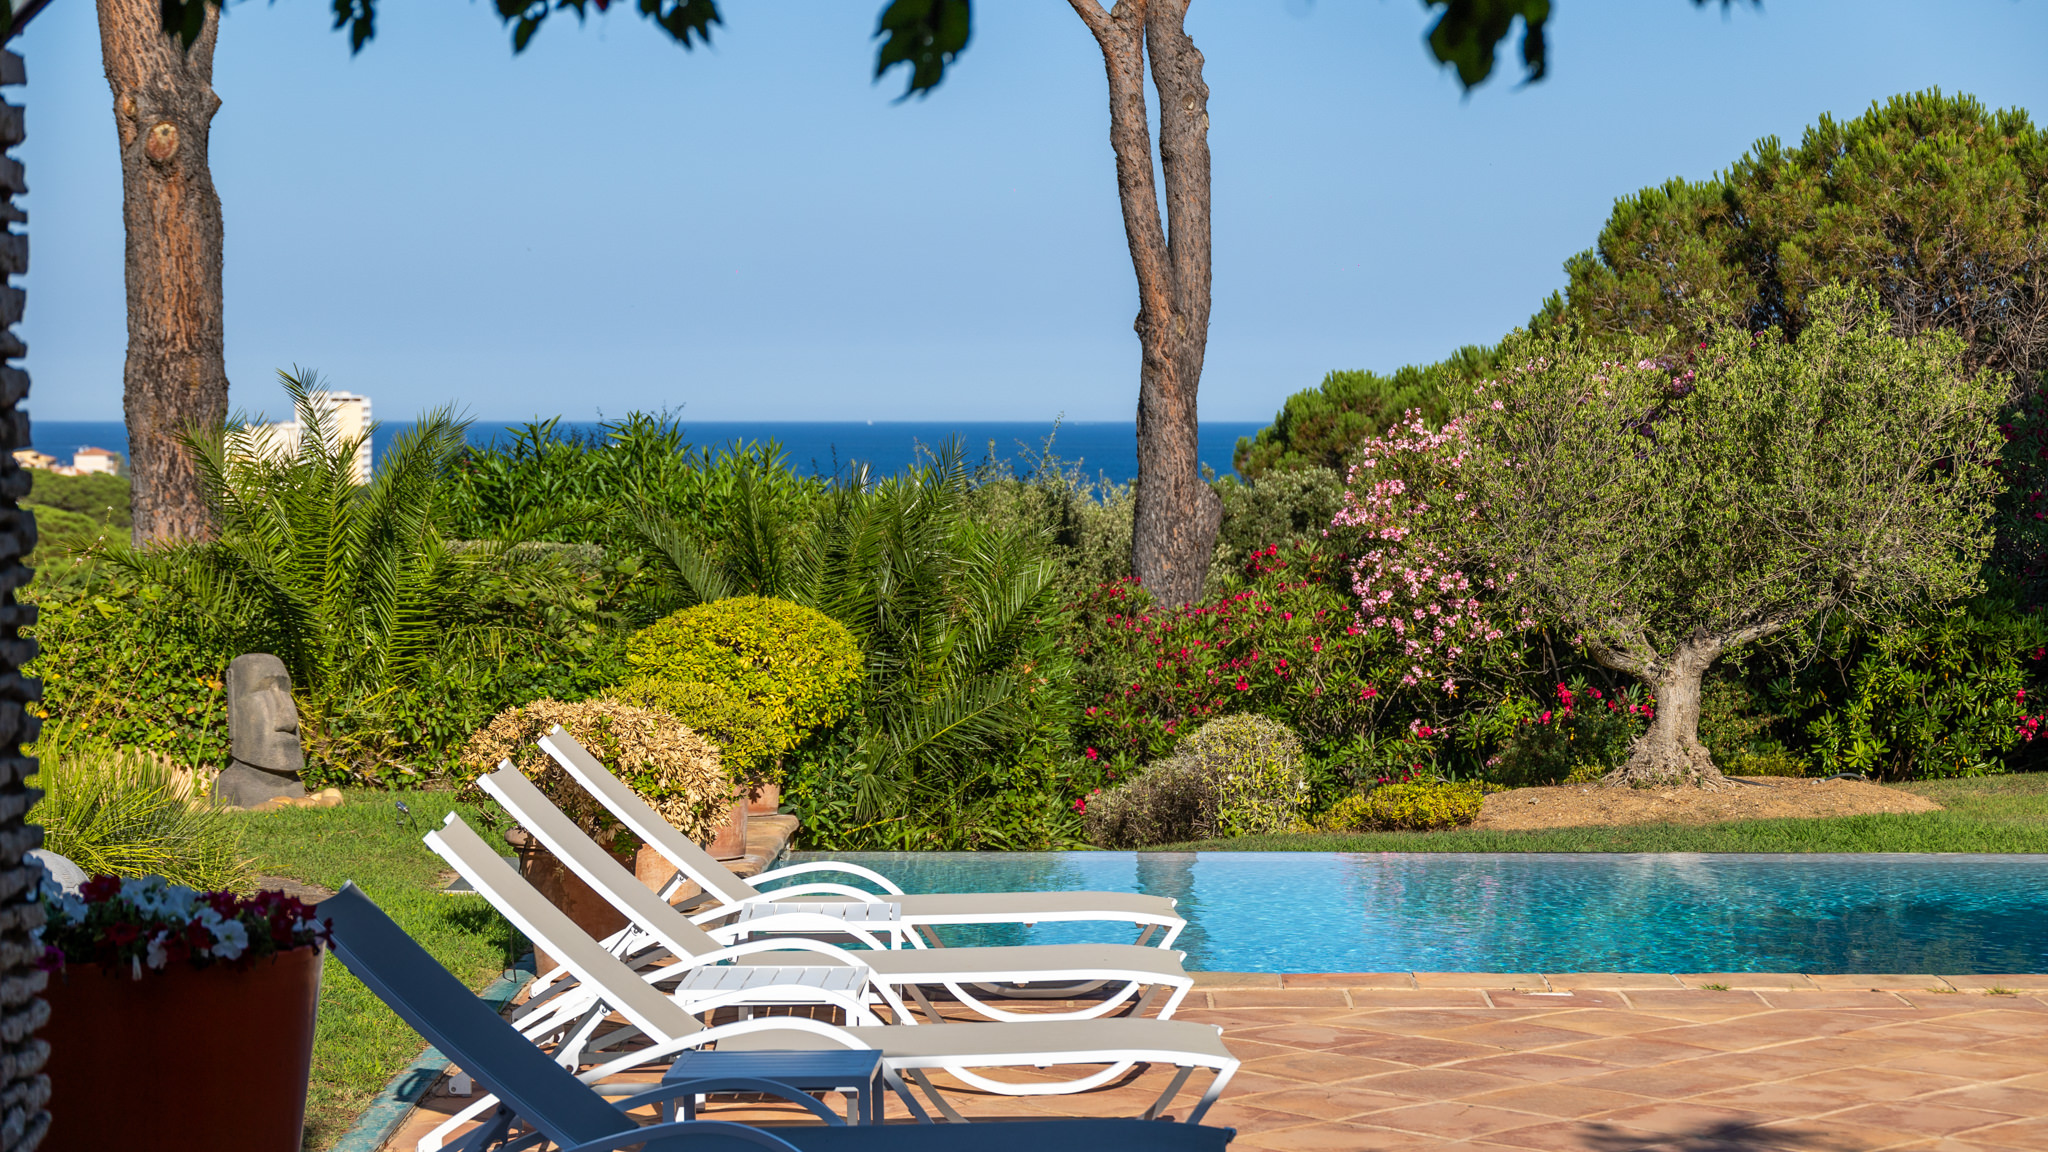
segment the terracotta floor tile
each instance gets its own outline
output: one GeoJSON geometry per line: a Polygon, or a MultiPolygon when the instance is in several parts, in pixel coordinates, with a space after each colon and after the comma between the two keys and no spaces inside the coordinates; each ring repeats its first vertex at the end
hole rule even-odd
{"type": "Polygon", "coordinates": [[[1325,1050],[1379,1038],[1386,1038],[1387,1034],[1356,1026],[1337,1026],[1321,1023],[1260,1026],[1242,1030],[1232,1037],[1263,1043],[1310,1050],[1325,1050]]]}
{"type": "Polygon", "coordinates": [[[1422,1009],[1435,1008],[1488,1008],[1489,1004],[1485,992],[1475,989],[1431,988],[1404,989],[1354,988],[1349,991],[1354,1007],[1379,1006],[1422,1009]]]}
{"type": "Polygon", "coordinates": [[[1815,1056],[1797,1056],[1768,1048],[1753,1051],[1725,1054],[1687,1062],[1682,1067],[1728,1076],[1742,1082],[1787,1079],[1829,1070],[1840,1066],[1838,1062],[1815,1056]]]}
{"type": "Polygon", "coordinates": [[[1364,1079],[1357,1085],[1368,1090],[1389,1092],[1429,1100],[1449,1100],[1496,1090],[1522,1083],[1507,1077],[1450,1068],[1428,1068],[1389,1073],[1364,1079]]]}
{"type": "Polygon", "coordinates": [[[1596,989],[1676,989],[1684,987],[1678,977],[1664,973],[1610,973],[1545,973],[1545,979],[1553,989],[1591,988],[1596,989]]]}
{"type": "Polygon", "coordinates": [[[1978,1080],[2004,1080],[2027,1075],[2041,1069],[2041,1060],[1999,1053],[1990,1053],[1979,1050],[1960,1051],[1936,1050],[1895,1057],[1881,1062],[1886,1066],[1929,1072],[1978,1080]]]}
{"type": "Polygon", "coordinates": [[[1625,1009],[1627,1005],[1623,992],[1616,990],[1580,989],[1570,990],[1488,990],[1486,994],[1496,1008],[1520,1008],[1554,1012],[1577,1008],[1606,1008],[1625,1009]]]}
{"type": "Polygon", "coordinates": [[[1251,1095],[1267,1092],[1297,1089],[1302,1085],[1300,1079],[1270,1075],[1242,1065],[1225,1089],[1224,1098],[1251,1095]]]}
{"type": "Polygon", "coordinates": [[[2027,1149],[2048,1149],[2048,1117],[2037,1116],[1995,1125],[1972,1131],[1968,1135],[1969,1139],[2027,1149]]]}
{"type": "Polygon", "coordinates": [[[1210,993],[1211,1004],[1216,1008],[1322,1007],[1349,1008],[1351,1003],[1342,988],[1249,988],[1245,989],[1220,989],[1210,993]]]}
{"type": "Polygon", "coordinates": [[[1812,981],[1805,974],[1789,973],[1690,973],[1678,975],[1681,983],[1690,988],[1700,988],[1710,985],[1720,985],[1733,990],[1759,989],[1814,988],[1812,981]]]}
{"type": "Polygon", "coordinates": [[[1677,1017],[1636,1011],[1596,1010],[1561,1012],[1545,1021],[1556,1026],[1600,1036],[1616,1036],[1635,1035],[1681,1025],[1692,1022],[1677,1017]]]}
{"type": "Polygon", "coordinates": [[[1781,1083],[1843,1089],[1864,1093],[1864,1102],[1905,1099],[1970,1086],[1968,1082],[1954,1077],[1881,1066],[1835,1067],[1785,1080],[1781,1083]]]}
{"type": "MultiPolygon", "coordinates": [[[[1349,1122],[1313,1124],[1260,1135],[1247,1147],[1275,1152],[1431,1152],[1437,1152],[1444,1144],[1441,1138],[1383,1129],[1366,1128],[1349,1122]]],[[[1233,1142],[1233,1152],[1245,1141],[1233,1142]]]]}
{"type": "Polygon", "coordinates": [[[1881,1149],[1890,1149],[1917,1139],[1914,1135],[1845,1122],[1835,1115],[1821,1119],[1802,1119],[1770,1122],[1753,1129],[1750,1134],[1759,1148],[1789,1152],[1874,1152],[1881,1149]]]}
{"type": "Polygon", "coordinates": [[[1634,1008],[1650,1010],[1699,1007],[1721,1009],[1747,1008],[1760,1009],[1767,1007],[1761,996],[1754,991],[1742,990],[1716,991],[1692,987],[1675,990],[1657,989],[1628,989],[1625,994],[1628,1001],[1634,1008]]]}
{"type": "Polygon", "coordinates": [[[1296,1113],[1320,1121],[1336,1120],[1403,1106],[1417,1102],[1417,1097],[1370,1090],[1347,1084],[1304,1086],[1297,1085],[1285,1090],[1265,1093],[1247,1098],[1245,1102],[1252,1106],[1296,1113]]]}
{"type": "Polygon", "coordinates": [[[1464,1028],[1438,1034],[1439,1038],[1520,1051],[1554,1047],[1570,1043],[1603,1038],[1595,1034],[1523,1020],[1510,1022],[1474,1024],[1464,1028]]]}
{"type": "Polygon", "coordinates": [[[1874,1097],[1869,1093],[1849,1088],[1799,1081],[1777,1081],[1741,1085],[1693,1097],[1694,1102],[1707,1105],[1740,1109],[1765,1114],[1775,1118],[1794,1118],[1844,1110],[1870,1102],[1874,1097]]]}
{"type": "Polygon", "coordinates": [[[1500,1015],[1484,1010],[1463,1011],[1446,1008],[1420,1008],[1406,1009],[1395,1008],[1385,1010],[1350,1013],[1341,1022],[1391,1033],[1428,1035],[1464,1028],[1478,1022],[1504,1019],[1500,1015]]]}
{"type": "Polygon", "coordinates": [[[1312,1016],[1299,1009],[1218,1009],[1189,1007],[1185,1005],[1176,1013],[1175,1019],[1215,1024],[1230,1030],[1250,1029],[1261,1027],[1322,1022],[1340,1017],[1345,1014],[1340,1012],[1312,1016]]]}
{"type": "Polygon", "coordinates": [[[1317,1118],[1301,1114],[1264,1108],[1235,1101],[1220,1101],[1205,1114],[1203,1123],[1214,1126],[1235,1128],[1242,1133],[1265,1132],[1319,1122],[1317,1118]]]}
{"type": "Polygon", "coordinates": [[[1744,1051],[1771,1043],[1776,1037],[1760,1035],[1754,1030],[1723,1023],[1684,1024],[1664,1029],[1636,1034],[1639,1039],[1688,1045],[1716,1052],[1744,1051]]]}
{"type": "Polygon", "coordinates": [[[1646,1097],[1627,1093],[1586,1087],[1580,1084],[1555,1082],[1530,1085],[1467,1097],[1469,1102],[1563,1118],[1577,1118],[1645,1103],[1646,1097]]]}
{"type": "Polygon", "coordinates": [[[1804,1040],[1774,1046],[1771,1050],[1781,1055],[1830,1059],[1845,1064],[1877,1064],[1893,1058],[1923,1053],[1928,1050],[1925,1045],[1865,1039],[1866,1034],[1859,1033],[1804,1040]]]}
{"type": "Polygon", "coordinates": [[[2004,1123],[2021,1117],[1982,1109],[1946,1105],[1923,1099],[1871,1104],[1839,1114],[1840,1121],[1918,1135],[1944,1135],[2004,1123]]]}
{"type": "Polygon", "coordinates": [[[1596,1075],[1609,1069],[1608,1065],[1586,1059],[1541,1052],[1517,1052],[1461,1062],[1454,1066],[1460,1069],[1513,1077],[1522,1080],[1543,1083],[1596,1075]]]}
{"type": "Polygon", "coordinates": [[[1423,973],[1417,972],[1415,976],[1418,987],[1501,989],[1522,989],[1545,990],[1547,985],[1539,973],[1505,973],[1449,972],[1423,973]]]}
{"type": "Polygon", "coordinates": [[[1382,1034],[1370,1039],[1362,1040],[1330,1050],[1336,1055],[1390,1061],[1418,1067],[1425,1067],[1497,1055],[1502,1051],[1497,1047],[1424,1036],[1395,1036],[1382,1034]]]}
{"type": "MultiPolygon", "coordinates": [[[[1404,1070],[1401,1064],[1323,1052],[1293,1052],[1284,1055],[1264,1057],[1256,1061],[1246,1061],[1246,1069],[1266,1075],[1316,1083],[1327,1083],[1352,1079],[1376,1073],[1404,1070]]],[[[1226,1036],[1226,1046],[1232,1046],[1226,1036]]]]}
{"type": "Polygon", "coordinates": [[[1280,981],[1282,988],[1303,987],[1339,987],[1355,989],[1413,989],[1417,987],[1412,973],[1282,973],[1280,981]]]}
{"type": "Polygon", "coordinates": [[[1403,1107],[1373,1114],[1370,1119],[1371,1125],[1441,1137],[1465,1138],[1507,1129],[1525,1127],[1540,1118],[1529,1113],[1464,1102],[1444,1101],[1403,1107]]]}
{"type": "Polygon", "coordinates": [[[1944,982],[1935,974],[1875,974],[1829,975],[1814,974],[1807,976],[1815,988],[1833,990],[1921,990],[1944,982]]]}
{"type": "Polygon", "coordinates": [[[1667,1100],[1638,1105],[1595,1116],[1596,1120],[1661,1134],[1667,1138],[1696,1136],[1705,1133],[1732,1132],[1752,1127],[1779,1118],[1752,1110],[1702,1104],[1696,1100],[1674,1101],[1667,1100]]]}
{"type": "Polygon", "coordinates": [[[1616,1152],[1631,1152],[1635,1149],[1651,1147],[1658,1134],[1613,1124],[1594,1121],[1563,1120],[1485,1134],[1476,1141],[1483,1145],[1548,1152],[1588,1152],[1592,1150],[1612,1150],[1616,1152]]]}
{"type": "Polygon", "coordinates": [[[2048,1117],[2048,1089],[2007,1084],[1983,1084],[1944,1091],[1924,1097],[1927,1102],[1954,1105],[2008,1113],[2023,1117],[2048,1117]]]}
{"type": "Polygon", "coordinates": [[[1759,993],[1773,1008],[1807,1010],[1844,1008],[1909,1009],[1914,1006],[1895,991],[1860,989],[1856,990],[1843,989],[1816,991],[1790,990],[1768,990],[1759,993]]]}
{"type": "Polygon", "coordinates": [[[2015,990],[2048,990],[2048,974],[2021,974],[1979,975],[1950,975],[1942,977],[1946,982],[1961,990],[1978,990],[1996,987],[2015,990]]]}
{"type": "Polygon", "coordinates": [[[1574,1056],[1610,1064],[1637,1067],[1711,1055],[1713,1051],[1698,1046],[1646,1040],[1639,1036],[1605,1038],[1561,1046],[1553,1050],[1558,1054],[1574,1056]]]}
{"type": "Polygon", "coordinates": [[[1297,1054],[1299,1050],[1282,1045],[1264,1043],[1247,1038],[1234,1037],[1227,1030],[1225,1036],[1228,1049],[1242,1061],[1248,1063],[1260,1059],[1297,1054]]]}
{"type": "Polygon", "coordinates": [[[1579,1086],[1628,1093],[1662,1099],[1677,1100],[1729,1088],[1752,1081],[1729,1072],[1703,1067],[1695,1061],[1675,1065],[1633,1068],[1572,1081],[1579,1086]]]}

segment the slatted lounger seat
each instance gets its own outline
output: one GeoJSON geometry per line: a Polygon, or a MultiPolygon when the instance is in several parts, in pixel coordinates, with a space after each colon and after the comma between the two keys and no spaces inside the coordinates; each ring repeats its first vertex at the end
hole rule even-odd
{"type": "MultiPolygon", "coordinates": [[[[899,996],[910,995],[935,1021],[938,1017],[922,988],[942,985],[959,1001],[990,1019],[1041,1019],[1104,1017],[1151,988],[1131,1009],[1136,1016],[1164,993],[1157,1015],[1169,1018],[1193,983],[1173,950],[1127,944],[1073,944],[1005,947],[850,951],[817,941],[781,940],[728,948],[657,895],[587,837],[508,761],[478,784],[550,852],[623,915],[639,931],[608,940],[613,952],[641,967],[645,956],[681,960],[677,995],[686,1002],[712,992],[748,987],[729,967],[705,967],[728,959],[739,965],[834,965],[843,980],[847,965],[859,966],[902,1021],[912,1019],[899,996]],[[1069,988],[1078,983],[1106,983],[1108,992],[1082,1007],[1062,1013],[1009,1011],[990,1001],[1048,984],[1069,988]]],[[[889,905],[854,903],[850,907],[886,915],[889,905]]],[[[738,932],[749,914],[776,906],[756,905],[742,909],[738,932]]],[[[495,904],[507,897],[477,886],[495,904]]],[[[759,986],[784,987],[791,981],[763,982],[759,986]]]]}
{"type": "Polygon", "coordinates": [[[406,1023],[471,1076],[489,1093],[491,1113],[457,1145],[463,1152],[512,1151],[546,1142],[561,1152],[606,1152],[639,1144],[644,1152],[1017,1152],[1040,1152],[1049,1147],[1117,1149],[1121,1152],[1221,1152],[1235,1134],[1229,1129],[1128,1119],[1005,1121],[970,1125],[846,1125],[805,1092],[773,1078],[779,1061],[766,1051],[754,1067],[763,1077],[747,1087],[796,1101],[822,1120],[820,1126],[765,1129],[712,1121],[673,1121],[673,1102],[678,1093],[694,1091],[691,1084],[605,1086],[622,1099],[610,1104],[591,1085],[607,1074],[601,1069],[577,1077],[529,1043],[442,967],[352,884],[319,905],[317,915],[332,925],[336,956],[406,1023]],[[647,1104],[660,1108],[663,1122],[642,1127],[627,1111],[647,1104]]]}
{"type": "MultiPolygon", "coordinates": [[[[1154,1116],[1177,1096],[1194,1068],[1210,1069],[1214,1076],[1188,1119],[1198,1123],[1238,1067],[1215,1026],[1146,1018],[927,1025],[839,1026],[797,1016],[762,1017],[708,1029],[687,1010],[594,940],[531,888],[467,826],[452,816],[444,827],[429,834],[426,841],[478,888],[520,894],[500,909],[535,945],[557,957],[602,1010],[621,1016],[625,1025],[589,1048],[617,1045],[621,1038],[644,1038],[651,1046],[615,1057],[583,1074],[594,1082],[710,1043],[744,1049],[873,1048],[882,1052],[886,1075],[915,1079],[937,1109],[952,1118],[958,1116],[923,1075],[938,1068],[981,1090],[1011,1095],[1055,1095],[1084,1091],[1112,1080],[1134,1063],[1170,1063],[1180,1070],[1145,1115],[1154,1116]],[[1072,1065],[1096,1068],[1064,1080],[1000,1081],[973,1070],[1011,1066],[1062,1067],[1072,1065]]],[[[906,1101],[919,1110],[908,1091],[899,1087],[906,1101]]]]}
{"type": "MultiPolygon", "coordinates": [[[[835,882],[804,883],[766,892],[738,876],[666,822],[620,781],[571,735],[558,726],[538,743],[583,787],[625,825],[716,901],[716,907],[695,917],[700,924],[729,919],[742,908],[823,895],[846,901],[900,904],[902,924],[911,929],[950,924],[998,924],[1088,921],[1131,923],[1141,929],[1137,943],[1169,947],[1185,924],[1174,899],[1137,893],[1093,892],[1032,892],[909,894],[877,872],[849,862],[809,862],[764,872],[753,879],[762,883],[807,873],[838,872],[862,877],[882,890],[878,893],[835,882]]],[[[774,923],[775,931],[810,931],[816,910],[792,927],[774,923]]],[[[757,910],[750,924],[765,932],[772,924],[757,910]]],[[[911,942],[922,946],[928,941],[910,931],[911,942]]],[[[812,900],[806,907],[830,907],[812,900]]]]}

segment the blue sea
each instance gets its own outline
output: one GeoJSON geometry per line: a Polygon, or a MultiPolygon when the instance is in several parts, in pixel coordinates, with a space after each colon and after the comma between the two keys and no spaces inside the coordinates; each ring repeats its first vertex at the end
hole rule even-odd
{"type": "MultiPolygon", "coordinates": [[[[685,422],[685,433],[693,444],[718,449],[737,443],[776,441],[797,470],[828,476],[841,475],[856,461],[885,474],[898,472],[955,436],[961,440],[969,462],[1008,461],[1022,472],[1036,462],[1047,447],[1070,468],[1078,466],[1087,478],[1126,484],[1136,473],[1135,432],[1132,422],[864,422],[685,422]]],[[[127,435],[122,422],[69,422],[52,420],[32,422],[33,447],[66,463],[80,446],[92,446],[127,454],[127,435]]],[[[1253,436],[1263,425],[1256,422],[1214,422],[1201,425],[1199,445],[1201,461],[1220,475],[1232,472],[1232,455],[1238,438],[1253,436]]],[[[482,446],[507,434],[512,425],[479,421],[469,427],[469,441],[482,446]]],[[[377,429],[372,442],[379,459],[406,425],[388,422],[377,429]]],[[[556,428],[560,435],[600,435],[597,423],[563,423],[556,428]]]]}

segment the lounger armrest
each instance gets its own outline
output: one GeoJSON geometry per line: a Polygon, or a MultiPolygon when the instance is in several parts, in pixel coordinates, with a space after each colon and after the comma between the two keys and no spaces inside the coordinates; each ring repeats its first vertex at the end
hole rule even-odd
{"type": "Polygon", "coordinates": [[[695,967],[763,952],[778,951],[803,951],[831,957],[848,967],[864,971],[869,968],[855,953],[827,942],[800,938],[783,937],[734,944],[711,953],[695,956],[690,959],[690,966],[695,967]]]}
{"type": "MultiPolygon", "coordinates": [[[[816,920],[806,925],[812,931],[849,935],[875,950],[889,950],[891,946],[884,943],[871,932],[858,925],[844,923],[801,913],[792,913],[790,919],[816,920]]],[[[797,929],[778,927],[771,921],[757,920],[743,926],[734,924],[707,927],[706,932],[721,944],[731,946],[736,938],[744,932],[781,931],[792,931],[797,929]]]]}
{"type": "Polygon", "coordinates": [[[856,901],[872,903],[887,903],[886,895],[867,891],[849,885],[832,882],[814,882],[806,884],[799,884],[765,893],[748,902],[754,904],[779,902],[795,897],[825,894],[844,896],[856,901]]]}
{"type": "Polygon", "coordinates": [[[698,1120],[649,1125],[567,1148],[561,1152],[609,1152],[632,1145],[650,1145],[665,1138],[680,1138],[682,1147],[693,1147],[696,1138],[715,1134],[750,1143],[769,1149],[801,1152],[796,1146],[762,1129],[732,1122],[698,1120]]]}
{"type": "Polygon", "coordinates": [[[750,883],[757,885],[794,875],[817,872],[836,872],[859,876],[877,885],[888,895],[902,895],[905,891],[882,875],[861,865],[835,861],[820,861],[799,863],[761,873],[750,878],[750,883]]]}

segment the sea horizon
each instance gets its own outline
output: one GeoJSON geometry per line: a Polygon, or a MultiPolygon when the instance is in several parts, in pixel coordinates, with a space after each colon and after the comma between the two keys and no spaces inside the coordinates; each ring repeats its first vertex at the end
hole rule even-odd
{"type": "MultiPolygon", "coordinates": [[[[1135,425],[1128,421],[715,421],[680,421],[686,441],[695,446],[725,451],[736,445],[776,443],[795,471],[826,476],[843,475],[857,462],[884,474],[898,473],[957,437],[970,464],[1005,464],[1020,472],[1029,471],[1049,449],[1065,468],[1097,481],[1128,483],[1136,474],[1135,425]]],[[[31,447],[67,463],[78,448],[92,446],[128,455],[127,433],[123,421],[31,421],[31,447]]],[[[1231,474],[1235,443],[1267,425],[1261,421],[1209,421],[1199,429],[1199,461],[1220,475],[1231,474]]],[[[503,440],[539,421],[473,420],[468,426],[468,442],[479,447],[503,440]]],[[[372,440],[375,457],[381,460],[396,436],[414,423],[391,421],[379,425],[372,440]]],[[[558,437],[602,435],[600,421],[559,421],[554,428],[558,437]]]]}

